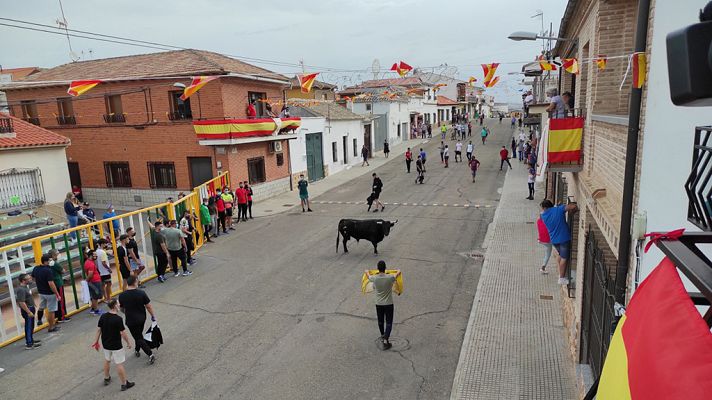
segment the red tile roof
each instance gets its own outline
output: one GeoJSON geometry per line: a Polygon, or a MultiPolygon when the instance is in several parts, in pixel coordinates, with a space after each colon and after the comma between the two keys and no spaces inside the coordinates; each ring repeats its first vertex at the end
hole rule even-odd
{"type": "Polygon", "coordinates": [[[3,137],[0,133],[0,150],[11,149],[39,147],[56,146],[68,146],[70,143],[70,139],[38,126],[32,124],[21,119],[0,112],[0,119],[10,119],[13,127],[13,131],[15,134],[15,138],[3,137]]]}
{"type": "Polygon", "coordinates": [[[437,96],[437,105],[440,106],[451,106],[458,105],[459,103],[447,97],[438,95],[440,96],[437,96]]]}
{"type": "Polygon", "coordinates": [[[21,68],[16,68],[4,69],[0,70],[0,74],[8,74],[12,76],[12,81],[18,80],[35,73],[41,70],[37,67],[19,67],[21,68]]]}
{"type": "Polygon", "coordinates": [[[382,79],[374,80],[367,80],[362,83],[357,87],[370,88],[380,87],[399,86],[417,86],[425,84],[419,77],[407,77],[405,78],[382,79]]]}
{"type": "Polygon", "coordinates": [[[109,79],[154,77],[185,76],[212,75],[227,74],[231,73],[257,75],[270,78],[288,81],[287,77],[247,63],[216,53],[200,50],[189,49],[110,58],[69,63],[35,73],[21,80],[21,82],[66,81],[89,79],[109,79]]]}

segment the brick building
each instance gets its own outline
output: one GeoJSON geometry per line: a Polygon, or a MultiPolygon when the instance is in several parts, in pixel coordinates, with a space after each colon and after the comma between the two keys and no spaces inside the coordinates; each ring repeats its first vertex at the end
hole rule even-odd
{"type": "Polygon", "coordinates": [[[290,189],[289,152],[286,140],[295,137],[280,129],[280,120],[264,119],[245,120],[249,101],[254,101],[257,117],[266,116],[265,104],[270,100],[276,102],[283,98],[283,89],[289,85],[289,79],[261,68],[215,53],[196,50],[182,50],[70,63],[36,73],[5,88],[12,115],[70,137],[72,144],[66,151],[73,185],[81,186],[85,196],[95,202],[109,202],[126,207],[144,206],[162,201],[168,196],[190,189],[223,171],[230,171],[233,183],[247,179],[253,183],[256,199],[263,198],[290,189]],[[102,83],[79,97],[69,97],[66,92],[70,80],[100,79],[102,83]],[[179,98],[185,85],[189,85],[192,76],[219,76],[185,101],[179,98]]]}
{"type": "Polygon", "coordinates": [[[286,99],[303,99],[326,100],[335,100],[336,96],[335,90],[338,86],[317,80],[316,79],[313,85],[311,91],[307,93],[303,93],[298,79],[295,77],[290,79],[290,86],[285,91],[285,95],[286,99]]]}

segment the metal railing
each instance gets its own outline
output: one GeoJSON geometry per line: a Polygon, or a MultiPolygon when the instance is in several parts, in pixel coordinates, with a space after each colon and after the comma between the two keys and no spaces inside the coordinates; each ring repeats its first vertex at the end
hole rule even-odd
{"type": "Polygon", "coordinates": [[[75,116],[71,115],[67,116],[58,116],[56,117],[58,125],[76,125],[76,120],[75,116]]]}
{"type": "MultiPolygon", "coordinates": [[[[225,172],[195,188],[192,192],[172,203],[167,202],[78,226],[74,228],[66,229],[0,247],[0,318],[0,348],[24,337],[22,318],[15,297],[15,290],[18,284],[17,277],[23,273],[30,273],[35,265],[41,264],[41,257],[52,249],[58,250],[60,255],[57,262],[63,267],[66,310],[68,316],[86,310],[90,306],[81,301],[81,282],[85,276],[84,265],[86,249],[95,249],[98,239],[106,238],[110,245],[108,252],[112,269],[112,296],[122,292],[122,278],[116,257],[118,238],[129,226],[134,228],[139,249],[139,256],[144,262],[146,268],[139,277],[143,283],[156,277],[155,268],[157,263],[151,247],[152,224],[148,220],[154,221],[160,218],[169,219],[176,219],[187,210],[199,217],[199,209],[203,198],[214,195],[215,189],[229,184],[229,174],[225,172]]],[[[196,251],[204,245],[204,231],[201,223],[194,223],[193,240],[196,251]]],[[[47,323],[36,327],[36,331],[44,329],[47,323]]]]}
{"type": "Polygon", "coordinates": [[[688,220],[701,229],[707,231],[712,230],[712,150],[712,126],[706,127],[697,127],[695,130],[695,140],[694,144],[691,171],[684,186],[688,199],[688,220]]]}
{"type": "Polygon", "coordinates": [[[14,132],[12,121],[10,118],[0,118],[0,133],[10,133],[14,132]]]}
{"type": "Polygon", "coordinates": [[[104,114],[103,118],[106,123],[125,123],[126,121],[125,115],[121,114],[104,114]]]}
{"type": "Polygon", "coordinates": [[[25,117],[27,118],[23,118],[23,120],[30,123],[35,125],[40,126],[40,119],[36,117],[25,117]]]}
{"type": "Polygon", "coordinates": [[[192,114],[189,112],[169,112],[168,114],[168,118],[170,121],[191,120],[193,119],[192,114]]]}

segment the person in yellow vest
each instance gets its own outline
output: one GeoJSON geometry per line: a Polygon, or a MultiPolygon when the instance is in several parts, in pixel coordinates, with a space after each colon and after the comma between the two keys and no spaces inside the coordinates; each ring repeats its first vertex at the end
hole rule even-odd
{"type": "Polygon", "coordinates": [[[390,275],[385,273],[386,269],[386,262],[382,260],[377,263],[379,274],[371,275],[367,269],[365,273],[369,281],[373,283],[374,291],[376,295],[376,308],[379,328],[383,345],[383,349],[386,350],[393,347],[389,340],[393,324],[394,308],[392,296],[393,286],[397,279],[397,275],[390,275]]]}

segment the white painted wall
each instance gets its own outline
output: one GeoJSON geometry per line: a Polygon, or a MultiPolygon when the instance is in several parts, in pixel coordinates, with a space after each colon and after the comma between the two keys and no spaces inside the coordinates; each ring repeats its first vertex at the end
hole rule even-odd
{"type": "MultiPolygon", "coordinates": [[[[673,105],[670,99],[665,37],[670,32],[697,22],[697,9],[701,6],[684,3],[657,1],[653,23],[652,48],[649,57],[650,66],[649,77],[647,81],[646,106],[643,139],[639,202],[637,212],[647,212],[647,231],[667,231],[684,227],[691,231],[700,231],[687,221],[688,202],[683,186],[691,169],[695,126],[708,125],[712,124],[712,107],[681,107],[673,105]]],[[[640,280],[644,279],[661,260],[664,255],[653,245],[647,254],[643,254],[640,269],[640,280]]]]}
{"type": "MultiPolygon", "coordinates": [[[[397,126],[406,123],[406,130],[410,131],[410,112],[408,103],[402,102],[380,101],[381,102],[365,103],[358,102],[353,104],[353,112],[362,115],[367,116],[371,115],[371,111],[366,111],[366,104],[372,104],[372,114],[383,114],[388,113],[388,121],[386,121],[388,128],[388,140],[391,145],[395,145],[400,143],[409,136],[407,133],[402,132],[399,138],[397,126]]],[[[375,137],[374,133],[371,137],[375,137]]]]}
{"type": "Polygon", "coordinates": [[[61,203],[65,200],[66,195],[71,189],[67,160],[65,151],[65,147],[50,147],[46,148],[37,148],[17,150],[4,150],[0,151],[0,170],[4,170],[14,168],[40,168],[46,201],[48,204],[61,203]]]}
{"type": "Polygon", "coordinates": [[[297,132],[298,138],[288,141],[289,144],[291,169],[294,174],[307,170],[306,153],[306,143],[305,134],[310,133],[324,132],[325,122],[325,118],[321,117],[302,117],[300,127],[297,132]]]}
{"type": "Polygon", "coordinates": [[[323,143],[324,151],[324,165],[328,167],[329,175],[334,174],[349,168],[354,165],[360,164],[360,151],[363,144],[363,124],[362,120],[327,120],[325,130],[323,143]],[[347,149],[347,157],[344,161],[343,141],[343,137],[347,137],[346,145],[347,149]],[[337,149],[336,160],[334,161],[333,156],[332,145],[335,141],[337,149]],[[354,156],[353,138],[357,141],[356,148],[358,155],[354,156]]]}

